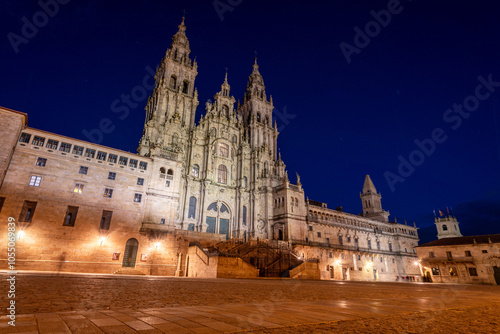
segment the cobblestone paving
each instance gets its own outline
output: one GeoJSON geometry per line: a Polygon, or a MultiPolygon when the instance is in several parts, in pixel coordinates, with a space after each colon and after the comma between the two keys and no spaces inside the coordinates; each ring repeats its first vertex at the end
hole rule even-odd
{"type": "MultiPolygon", "coordinates": [[[[16,304],[17,308],[16,327],[8,326],[6,316],[1,316],[0,333],[211,333],[248,331],[262,333],[430,333],[495,333],[499,331],[500,297],[500,286],[488,286],[390,283],[370,282],[329,282],[325,281],[198,279],[102,276],[88,275],[58,275],[18,274],[16,288],[16,304]],[[473,325],[476,331],[463,324],[473,325]]],[[[6,314],[7,296],[7,283],[3,274],[0,286],[2,307],[0,314],[6,314]]]]}

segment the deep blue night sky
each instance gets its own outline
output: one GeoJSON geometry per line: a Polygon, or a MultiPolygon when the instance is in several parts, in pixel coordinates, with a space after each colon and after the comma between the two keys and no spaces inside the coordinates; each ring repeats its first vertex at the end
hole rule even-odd
{"type": "Polygon", "coordinates": [[[215,4],[226,9],[215,10],[214,1],[62,1],[57,13],[44,22],[40,6],[35,2],[3,0],[0,6],[1,61],[0,66],[0,105],[27,113],[31,127],[86,140],[84,133],[98,127],[102,118],[109,118],[116,129],[102,137],[101,144],[134,152],[142,133],[146,98],[139,96],[126,118],[114,113],[110,105],[124,94],[139,92],[144,80],[151,79],[148,68],[156,68],[168,47],[185,9],[187,32],[193,57],[197,59],[199,72],[196,83],[200,96],[196,119],[204,112],[204,105],[220,88],[227,67],[233,96],[241,100],[256,52],[268,95],[273,95],[276,120],[281,132],[278,144],[292,180],[298,171],[308,198],[328,203],[329,208],[343,206],[345,211],[358,214],[362,208],[359,197],[365,174],[370,174],[382,197],[383,207],[391,212],[391,220],[417,222],[422,243],[436,238],[432,210],[453,207],[464,235],[500,233],[500,23],[496,1],[432,1],[406,0],[393,7],[392,1],[277,1],[217,0],[215,4]],[[399,155],[408,160],[412,156],[419,165],[391,187],[386,178],[387,171],[398,175],[399,155]],[[355,26],[364,31],[367,24],[372,36],[369,41],[357,40],[359,46],[347,62],[340,46],[342,42],[355,46],[355,26]],[[37,32],[17,44],[18,53],[8,39],[23,34],[23,16],[32,23],[34,15],[41,22],[37,32]],[[441,141],[429,155],[420,154],[414,140],[429,141],[435,128],[442,129],[441,141]],[[376,31],[371,11],[387,10],[388,6],[394,11],[388,24],[376,31]],[[471,113],[446,112],[456,104],[462,104],[468,102],[471,113]],[[482,101],[475,98],[480,76],[494,83],[479,89],[482,101]]]}

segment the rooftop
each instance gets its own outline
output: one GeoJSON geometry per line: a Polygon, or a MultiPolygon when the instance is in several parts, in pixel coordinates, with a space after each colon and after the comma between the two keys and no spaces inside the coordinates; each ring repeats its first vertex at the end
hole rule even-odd
{"type": "Polygon", "coordinates": [[[436,240],[417,246],[418,247],[442,246],[455,245],[481,244],[500,243],[500,234],[491,234],[489,235],[485,235],[469,236],[450,238],[445,238],[436,240]]]}

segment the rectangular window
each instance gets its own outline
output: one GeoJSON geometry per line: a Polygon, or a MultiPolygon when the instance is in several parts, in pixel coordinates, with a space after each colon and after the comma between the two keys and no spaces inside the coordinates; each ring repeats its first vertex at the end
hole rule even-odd
{"type": "Polygon", "coordinates": [[[52,149],[56,150],[58,147],[59,142],[55,140],[49,139],[47,143],[46,148],[52,149]]]}
{"type": "Polygon", "coordinates": [[[133,168],[137,168],[138,162],[138,160],[132,159],[130,159],[129,163],[129,167],[133,168]]]}
{"type": "Polygon", "coordinates": [[[380,243],[381,242],[377,241],[377,250],[380,250],[380,243]]]}
{"type": "Polygon", "coordinates": [[[36,166],[45,167],[46,165],[47,159],[45,158],[38,157],[36,162],[36,166]]]}
{"type": "Polygon", "coordinates": [[[465,251],[465,256],[467,257],[471,257],[471,252],[469,251],[465,251]]]}
{"type": "Polygon", "coordinates": [[[95,152],[97,152],[93,149],[91,149],[87,148],[85,152],[85,157],[92,158],[96,157],[95,156],[95,152]]]}
{"type": "Polygon", "coordinates": [[[80,166],[79,174],[87,175],[88,171],[88,167],[84,166],[80,166]]]}
{"type": "Polygon", "coordinates": [[[486,250],[482,250],[482,253],[488,253],[488,251],[486,250]]]}
{"type": "Polygon", "coordinates": [[[332,258],[332,252],[329,252],[329,258],[332,258]]]}
{"type": "Polygon", "coordinates": [[[165,224],[165,219],[163,218],[161,218],[160,224],[165,224]]]}
{"type": "Polygon", "coordinates": [[[343,236],[338,236],[339,245],[341,245],[342,247],[343,243],[343,236]]]}
{"type": "MultiPolygon", "coordinates": [[[[341,259],[344,260],[344,253],[341,253],[341,259]]],[[[373,259],[372,260],[373,262],[373,259]]]]}
{"type": "Polygon", "coordinates": [[[142,194],[135,193],[134,196],[134,202],[136,202],[140,203],[142,199],[142,194]]]}
{"type": "Polygon", "coordinates": [[[222,143],[220,144],[219,145],[219,156],[227,158],[229,155],[229,146],[226,144],[222,143]]]}
{"type": "Polygon", "coordinates": [[[434,252],[429,252],[429,256],[430,258],[434,258],[435,256],[434,252]]]}
{"type": "Polygon", "coordinates": [[[446,253],[448,261],[449,260],[453,260],[453,259],[452,255],[450,251],[447,251],[446,253]]]}
{"type": "Polygon", "coordinates": [[[108,162],[112,163],[116,163],[118,158],[118,156],[113,154],[109,154],[108,158],[108,162]]]}
{"type": "Polygon", "coordinates": [[[144,162],[141,161],[139,165],[139,169],[143,170],[147,170],[147,164],[148,163],[144,162]]]}
{"type": "Polygon", "coordinates": [[[138,178],[137,183],[137,185],[141,185],[141,187],[144,183],[144,179],[142,178],[138,178]]]}
{"type": "Polygon", "coordinates": [[[128,158],[120,156],[119,161],[118,160],[119,165],[122,165],[126,166],[128,161],[128,158]]]}
{"type": "Polygon", "coordinates": [[[98,151],[97,155],[97,159],[103,161],[107,160],[106,159],[107,153],[100,151],[98,151]]]}
{"type": "Polygon", "coordinates": [[[330,243],[330,242],[329,238],[326,238],[326,242],[328,246],[330,243]]]}
{"type": "Polygon", "coordinates": [[[74,226],[75,224],[76,217],[78,212],[78,207],[72,206],[68,206],[64,220],[63,225],[64,226],[74,226]]]}
{"type": "Polygon", "coordinates": [[[42,177],[41,176],[37,176],[33,175],[30,179],[29,186],[32,186],[39,187],[41,182],[42,177]]]}
{"type": "Polygon", "coordinates": [[[347,238],[347,242],[350,243],[351,242],[351,238],[349,235],[347,238]]]}
{"type": "Polygon", "coordinates": [[[317,236],[320,237],[321,237],[321,232],[317,232],[317,236]]]}
{"type": "Polygon", "coordinates": [[[83,154],[83,150],[84,148],[80,146],[74,145],[73,147],[72,154],[78,155],[82,156],[83,154]]]}
{"type": "Polygon", "coordinates": [[[22,133],[19,139],[19,142],[25,143],[29,143],[29,142],[31,138],[31,134],[26,133],[22,133]]]}
{"type": "Polygon", "coordinates": [[[117,179],[116,178],[116,173],[114,172],[109,172],[108,177],[108,179],[113,180],[117,179]]]}
{"type": "Polygon", "coordinates": [[[34,136],[34,138],[32,142],[33,145],[39,146],[43,147],[45,140],[45,138],[37,136],[34,136]]]}
{"type": "Polygon", "coordinates": [[[468,268],[469,272],[469,275],[472,276],[478,276],[477,271],[477,269],[472,267],[473,268],[468,268]]]}
{"type": "Polygon", "coordinates": [[[71,146],[72,146],[71,144],[62,142],[59,149],[61,151],[69,153],[71,150],[71,146]]]}
{"type": "Polygon", "coordinates": [[[371,249],[371,240],[368,240],[368,248],[371,249]]]}
{"type": "Polygon", "coordinates": [[[5,201],[5,197],[0,197],[0,213],[1,211],[5,201]]]}
{"type": "Polygon", "coordinates": [[[100,229],[105,230],[109,230],[112,216],[112,211],[103,210],[103,211],[100,224],[100,229]]]}
{"type": "Polygon", "coordinates": [[[19,217],[19,221],[22,222],[26,222],[30,223],[31,222],[34,215],[37,204],[37,202],[26,201],[25,200],[19,217]]]}
{"type": "Polygon", "coordinates": [[[84,185],[85,184],[77,183],[76,182],[74,189],[74,193],[82,194],[83,193],[84,185]]]}
{"type": "Polygon", "coordinates": [[[309,230],[309,231],[313,231],[313,227],[312,226],[308,226],[309,230]]]}
{"type": "Polygon", "coordinates": [[[108,198],[112,198],[113,190],[114,189],[109,188],[105,188],[103,196],[108,198]]]}
{"type": "Polygon", "coordinates": [[[458,276],[458,273],[456,267],[450,267],[449,270],[451,276],[458,276]]]}
{"type": "Polygon", "coordinates": [[[392,243],[389,243],[389,251],[392,252],[392,243]]]}

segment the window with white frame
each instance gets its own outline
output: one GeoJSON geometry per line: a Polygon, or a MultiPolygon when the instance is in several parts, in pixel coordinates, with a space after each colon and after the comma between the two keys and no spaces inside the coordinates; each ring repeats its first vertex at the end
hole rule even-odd
{"type": "Polygon", "coordinates": [[[74,189],[74,193],[82,194],[83,193],[84,185],[85,184],[77,183],[76,182],[74,189]]]}
{"type": "Polygon", "coordinates": [[[32,175],[29,182],[29,186],[32,186],[39,187],[41,182],[42,178],[43,177],[39,176],[32,175]]]}
{"type": "Polygon", "coordinates": [[[69,153],[71,149],[72,144],[62,142],[59,148],[60,151],[69,153]]]}
{"type": "Polygon", "coordinates": [[[103,197],[112,198],[113,193],[113,189],[109,188],[105,188],[104,192],[103,197]]]}

